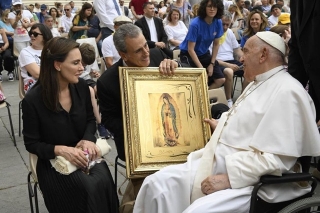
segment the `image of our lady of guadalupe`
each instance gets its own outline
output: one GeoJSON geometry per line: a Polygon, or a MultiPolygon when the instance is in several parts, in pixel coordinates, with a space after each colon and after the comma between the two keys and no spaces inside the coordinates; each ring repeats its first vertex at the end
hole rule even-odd
{"type": "Polygon", "coordinates": [[[176,120],[177,116],[175,106],[171,103],[170,102],[170,98],[171,98],[169,94],[163,94],[163,104],[161,108],[161,114],[163,130],[163,135],[167,146],[175,146],[178,144],[179,132],[177,126],[176,120]]]}

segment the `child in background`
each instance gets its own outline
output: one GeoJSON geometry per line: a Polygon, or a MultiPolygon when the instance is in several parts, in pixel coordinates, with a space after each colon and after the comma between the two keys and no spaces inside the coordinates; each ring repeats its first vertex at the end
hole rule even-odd
{"type": "Polygon", "coordinates": [[[112,136],[109,132],[104,126],[101,122],[101,117],[97,103],[96,98],[95,99],[97,90],[96,83],[92,78],[99,78],[100,76],[99,71],[98,73],[99,68],[96,60],[95,59],[95,50],[93,46],[87,43],[83,43],[79,48],[81,53],[82,59],[82,64],[84,68],[83,72],[80,76],[80,78],[83,78],[87,83],[89,87],[93,109],[97,124],[98,130],[100,137],[104,137],[108,139],[112,136]]]}

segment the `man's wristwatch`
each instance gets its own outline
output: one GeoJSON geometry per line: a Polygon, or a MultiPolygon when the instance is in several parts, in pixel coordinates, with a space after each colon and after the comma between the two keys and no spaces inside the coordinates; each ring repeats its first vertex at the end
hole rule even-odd
{"type": "Polygon", "coordinates": [[[210,65],[211,63],[214,67],[215,63],[214,62],[210,62],[210,65]]]}

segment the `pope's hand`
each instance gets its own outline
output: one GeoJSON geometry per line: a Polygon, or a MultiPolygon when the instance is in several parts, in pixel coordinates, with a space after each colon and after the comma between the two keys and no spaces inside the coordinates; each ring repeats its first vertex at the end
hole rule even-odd
{"type": "Polygon", "coordinates": [[[226,189],[231,188],[231,187],[228,176],[227,174],[220,174],[216,175],[212,175],[203,180],[201,184],[201,189],[203,193],[207,195],[215,192],[218,191],[226,189]]]}

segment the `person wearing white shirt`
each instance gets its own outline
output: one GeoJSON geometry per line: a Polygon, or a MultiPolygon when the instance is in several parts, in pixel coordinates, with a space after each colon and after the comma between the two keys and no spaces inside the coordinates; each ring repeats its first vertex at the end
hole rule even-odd
{"type": "Polygon", "coordinates": [[[94,0],[93,4],[97,15],[100,21],[100,24],[102,36],[102,40],[103,40],[107,37],[112,34],[114,30],[114,26],[113,22],[114,18],[121,15],[119,4],[116,0],[94,0]]]}
{"type": "Polygon", "coordinates": [[[274,4],[273,6],[272,4],[271,10],[271,14],[272,14],[268,19],[269,26],[270,28],[278,24],[278,19],[281,14],[281,9],[280,5],[274,4]]]}
{"type": "MultiPolygon", "coordinates": [[[[243,64],[234,58],[234,53],[239,59],[243,55],[239,43],[238,43],[234,34],[232,30],[228,28],[232,20],[231,13],[226,13],[221,17],[224,33],[222,37],[220,37],[220,46],[216,58],[219,63],[219,66],[225,76],[225,80],[224,87],[226,98],[228,102],[228,106],[231,108],[233,104],[232,98],[232,94],[233,78],[235,73],[238,75],[243,76],[243,70],[239,67],[243,64]]],[[[243,88],[247,85],[245,82],[243,88]]]]}
{"type": "Polygon", "coordinates": [[[9,13],[8,18],[9,19],[11,24],[14,29],[14,43],[15,47],[18,51],[19,52],[24,48],[28,46],[29,46],[30,37],[29,37],[27,29],[31,27],[35,22],[34,21],[33,16],[29,10],[22,10],[22,4],[21,0],[13,0],[12,3],[14,11],[9,13]]]}
{"type": "Polygon", "coordinates": [[[53,17],[49,15],[45,15],[44,18],[45,19],[44,24],[51,30],[53,37],[57,37],[61,36],[61,35],[58,30],[58,28],[54,28],[53,25],[53,17]]]}
{"type": "Polygon", "coordinates": [[[133,15],[131,11],[131,9],[127,8],[129,7],[124,6],[124,0],[119,0],[120,9],[121,13],[121,15],[126,16],[132,20],[133,20],[133,15]]]}
{"type": "MultiPolygon", "coordinates": [[[[259,182],[260,177],[267,174],[281,177],[283,173],[292,173],[300,156],[320,156],[320,136],[315,122],[316,114],[313,101],[300,83],[289,74],[283,65],[286,48],[284,41],[279,35],[271,32],[266,31],[257,33],[248,39],[244,47],[244,53],[240,60],[244,65],[244,75],[251,82],[229,111],[222,114],[219,120],[204,119],[214,131],[210,140],[204,148],[190,153],[186,163],[168,166],[153,174],[146,177],[140,189],[135,202],[133,213],[147,212],[152,213],[162,212],[171,213],[181,212],[186,213],[200,213],[205,212],[216,213],[227,212],[248,213],[250,208],[250,202],[253,186],[259,182]]],[[[310,192],[311,186],[302,187],[293,182],[279,185],[275,184],[260,188],[258,194],[261,199],[267,202],[280,202],[294,199],[310,192]]]]}
{"type": "Polygon", "coordinates": [[[61,27],[63,27],[64,32],[67,33],[69,32],[72,25],[72,21],[74,17],[74,14],[71,13],[71,6],[68,4],[67,3],[64,7],[65,15],[64,14],[61,18],[61,27]]]}
{"type": "MultiPolygon", "coordinates": [[[[118,52],[115,47],[113,40],[113,34],[103,40],[102,47],[102,53],[105,60],[106,66],[108,68],[112,66],[115,63],[121,58],[118,52]]],[[[118,17],[114,19],[114,26],[115,32],[121,25],[131,23],[132,25],[132,20],[129,18],[125,16],[118,16],[118,17]]]]}
{"type": "Polygon", "coordinates": [[[177,9],[171,9],[168,15],[168,23],[164,28],[167,35],[171,50],[175,49],[179,49],[179,47],[180,43],[184,40],[187,34],[188,30],[184,23],[185,22],[180,21],[181,15],[180,11],[177,9]]]}

